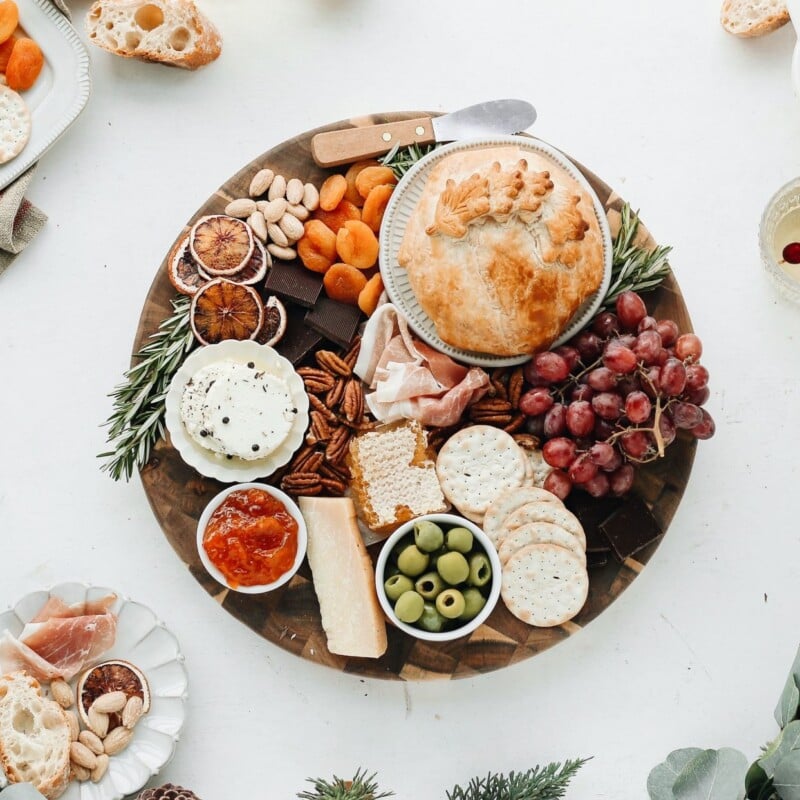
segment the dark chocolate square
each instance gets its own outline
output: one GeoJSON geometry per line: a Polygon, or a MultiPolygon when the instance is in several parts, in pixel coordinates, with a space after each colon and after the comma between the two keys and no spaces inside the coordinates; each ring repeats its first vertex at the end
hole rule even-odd
{"type": "Polygon", "coordinates": [[[307,308],[313,308],[320,296],[323,284],[321,275],[308,270],[298,261],[284,261],[275,259],[264,284],[265,291],[270,294],[278,294],[281,298],[291,301],[307,308]]]}
{"type": "Polygon", "coordinates": [[[623,561],[660,537],[664,533],[646,503],[636,495],[629,494],[620,508],[601,524],[600,528],[609,541],[616,556],[623,561]]]}
{"type": "Polygon", "coordinates": [[[611,547],[605,535],[600,528],[601,524],[617,510],[622,505],[623,500],[613,497],[595,498],[587,493],[574,491],[570,495],[566,502],[567,507],[577,516],[583,527],[587,538],[587,552],[609,552],[611,547]]]}
{"type": "Polygon", "coordinates": [[[296,365],[300,362],[323,341],[323,337],[318,333],[306,325],[305,320],[306,311],[295,304],[287,304],[287,327],[284,335],[275,347],[280,354],[296,365]]]}
{"type": "Polygon", "coordinates": [[[305,320],[307,325],[320,333],[326,338],[342,347],[348,347],[355,336],[359,325],[364,316],[358,307],[332,300],[325,296],[321,296],[317,302],[314,308],[306,314],[305,320]]]}

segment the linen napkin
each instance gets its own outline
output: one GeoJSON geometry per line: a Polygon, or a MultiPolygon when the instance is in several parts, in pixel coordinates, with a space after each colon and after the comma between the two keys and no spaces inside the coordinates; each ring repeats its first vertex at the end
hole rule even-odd
{"type": "MultiPolygon", "coordinates": [[[[15,181],[0,192],[0,275],[8,268],[14,259],[32,240],[45,224],[47,217],[42,211],[25,199],[24,195],[35,173],[36,165],[34,165],[15,181]]],[[[71,19],[69,11],[63,0],[50,0],[67,18],[71,19]]]]}

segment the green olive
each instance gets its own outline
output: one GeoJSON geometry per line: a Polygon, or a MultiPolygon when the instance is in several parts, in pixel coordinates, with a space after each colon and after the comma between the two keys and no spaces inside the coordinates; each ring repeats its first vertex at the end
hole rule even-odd
{"type": "Polygon", "coordinates": [[[390,555],[390,560],[397,564],[399,556],[405,548],[414,543],[413,536],[410,534],[403,537],[394,547],[390,555]]]}
{"type": "Polygon", "coordinates": [[[440,556],[437,561],[436,567],[438,572],[445,582],[451,585],[456,585],[466,580],[469,574],[469,565],[463,554],[455,551],[451,551],[440,556]]]}
{"type": "Polygon", "coordinates": [[[465,622],[471,620],[478,615],[485,605],[487,601],[477,588],[471,587],[466,589],[463,593],[465,604],[464,611],[459,615],[458,619],[465,622]]]}
{"type": "Polygon", "coordinates": [[[436,608],[442,616],[448,619],[454,619],[460,616],[465,610],[465,602],[463,594],[456,589],[450,588],[440,593],[436,599],[436,608]]]}
{"type": "Polygon", "coordinates": [[[384,584],[384,590],[388,599],[393,602],[397,600],[404,593],[414,589],[414,585],[410,578],[402,574],[397,574],[388,578],[384,584]]]}
{"type": "Polygon", "coordinates": [[[436,524],[429,520],[422,520],[414,523],[414,538],[416,546],[422,551],[430,553],[441,548],[444,542],[444,535],[441,528],[436,524]]]}
{"type": "Polygon", "coordinates": [[[424,601],[421,596],[412,590],[404,593],[399,597],[395,605],[394,610],[396,615],[399,620],[405,623],[412,624],[418,621],[423,613],[424,601]]]}
{"type": "Polygon", "coordinates": [[[469,564],[469,572],[468,581],[472,586],[479,587],[485,586],[492,579],[492,571],[490,561],[485,553],[475,553],[470,557],[469,564]]]}
{"type": "Polygon", "coordinates": [[[439,593],[445,588],[444,582],[437,572],[427,572],[416,580],[414,587],[419,594],[426,600],[434,600],[439,593]]]}
{"type": "Polygon", "coordinates": [[[448,531],[446,539],[448,549],[452,551],[457,551],[464,554],[469,553],[473,546],[473,535],[471,531],[464,527],[455,527],[448,531]]]}
{"type": "Polygon", "coordinates": [[[429,560],[429,556],[425,553],[421,552],[415,545],[410,544],[399,554],[398,561],[398,567],[404,574],[411,577],[415,577],[424,573],[428,566],[429,560]]]}
{"type": "Polygon", "coordinates": [[[425,602],[422,615],[417,622],[417,626],[422,629],[429,632],[437,633],[442,631],[446,623],[446,619],[438,612],[434,604],[425,602]]]}

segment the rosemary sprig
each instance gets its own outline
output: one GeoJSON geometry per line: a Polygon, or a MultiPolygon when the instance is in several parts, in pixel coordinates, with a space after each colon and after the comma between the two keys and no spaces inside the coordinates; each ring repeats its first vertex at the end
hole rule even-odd
{"type": "Polygon", "coordinates": [[[465,789],[456,785],[452,791],[447,793],[447,800],[556,800],[563,797],[569,783],[579,769],[588,759],[566,760],[563,764],[553,762],[543,767],[536,766],[523,773],[512,772],[507,775],[490,773],[484,778],[473,778],[465,789]]]}
{"type": "Polygon", "coordinates": [[[405,174],[415,163],[438,147],[438,144],[424,145],[422,146],[414,144],[406,147],[402,147],[396,145],[379,161],[384,165],[392,168],[397,178],[401,179],[405,174]]]}
{"type": "Polygon", "coordinates": [[[351,780],[344,780],[335,776],[332,782],[319,778],[306,780],[313,785],[313,791],[306,791],[298,793],[297,797],[301,800],[378,800],[395,795],[391,791],[378,793],[378,787],[375,781],[375,773],[368,776],[365,770],[358,770],[351,780]]]}
{"type": "Polygon", "coordinates": [[[638,212],[633,212],[629,204],[625,203],[621,212],[621,224],[620,229],[613,243],[613,258],[611,283],[603,301],[603,307],[609,307],[614,305],[619,294],[628,290],[643,292],[656,288],[669,274],[670,266],[666,258],[673,248],[669,246],[660,246],[650,249],[634,244],[640,224],[638,212]]]}
{"type": "Polygon", "coordinates": [[[97,456],[108,460],[100,468],[116,481],[121,478],[130,479],[135,469],[147,464],[153,446],[164,433],[165,399],[171,379],[195,342],[189,323],[190,298],[181,296],[172,300],[173,314],[161,323],[158,330],[135,356],[139,361],[124,374],[125,381],[116,387],[111,394],[114,411],[105,424],[108,428],[107,442],[113,448],[97,456]]]}

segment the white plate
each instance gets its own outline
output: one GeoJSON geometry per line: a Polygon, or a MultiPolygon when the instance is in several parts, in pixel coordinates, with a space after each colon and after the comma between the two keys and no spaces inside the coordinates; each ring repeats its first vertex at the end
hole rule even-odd
{"type": "Polygon", "coordinates": [[[291,363],[271,347],[252,341],[227,340],[217,344],[200,347],[188,356],[174,376],[165,400],[165,422],[173,445],[187,464],[205,476],[229,483],[241,483],[268,476],[289,461],[302,443],[308,423],[309,402],[303,382],[291,363]],[[180,416],[181,401],[185,387],[191,377],[202,368],[228,359],[245,364],[253,361],[258,368],[282,379],[287,385],[298,412],[288,437],[277,449],[264,458],[250,461],[236,458],[228,459],[200,446],[188,434],[180,416]]]}
{"type": "Polygon", "coordinates": [[[498,146],[511,145],[543,156],[563,168],[592,198],[595,213],[602,235],[605,266],[603,280],[597,291],[580,306],[561,335],[551,346],[558,346],[571,338],[587,325],[599,308],[608,289],[611,277],[612,255],[612,240],[604,207],[587,181],[577,167],[560,152],[536,139],[517,136],[497,136],[454,143],[438,148],[423,158],[412,167],[396,187],[385,212],[380,234],[380,261],[382,278],[389,298],[404,316],[415,333],[431,346],[461,362],[486,367],[510,366],[528,362],[532,354],[502,357],[460,349],[445,343],[438,336],[433,322],[420,305],[409,283],[407,271],[398,264],[397,257],[410,216],[417,206],[431,169],[443,158],[455,152],[498,146]]]}
{"type": "Polygon", "coordinates": [[[85,106],[90,93],[89,54],[69,22],[49,0],[16,0],[19,8],[20,26],[41,48],[46,62],[34,86],[21,94],[31,112],[32,120],[31,136],[26,146],[19,155],[0,166],[0,190],[14,181],[49,149],[78,116],[85,106]]]}
{"type": "MultiPolygon", "coordinates": [[[[148,681],[151,693],[151,710],[135,725],[133,738],[127,748],[110,759],[108,771],[99,783],[71,781],[61,800],[118,800],[139,790],[171,760],[185,720],[188,681],[183,658],[177,640],[147,607],[118,595],[112,610],[118,617],[115,645],[100,657],[100,662],[116,658],[128,661],[141,669],[148,681]]],[[[26,595],[10,610],[0,615],[0,636],[6,629],[16,637],[51,597],[58,597],[68,604],[97,599],[116,593],[111,589],[76,583],[68,583],[26,595]]],[[[75,688],[76,678],[70,683],[75,688]]]]}

